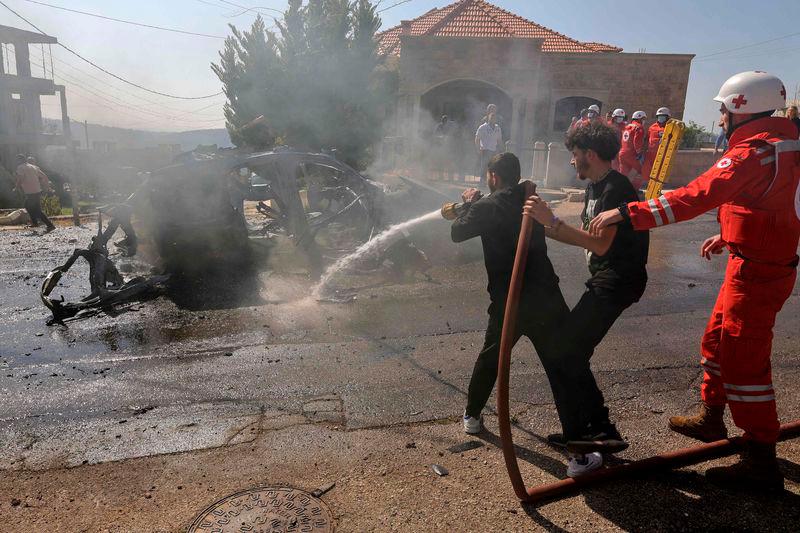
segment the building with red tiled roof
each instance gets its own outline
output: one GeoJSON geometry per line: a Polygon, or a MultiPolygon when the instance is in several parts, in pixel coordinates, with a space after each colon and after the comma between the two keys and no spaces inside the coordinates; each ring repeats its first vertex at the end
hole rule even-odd
{"type": "Polygon", "coordinates": [[[621,106],[630,113],[640,109],[653,116],[657,107],[668,106],[676,118],[682,117],[692,55],[626,53],[614,45],[597,42],[585,42],[569,37],[482,0],[460,0],[441,8],[435,8],[412,20],[407,20],[376,35],[379,51],[398,72],[400,82],[394,122],[389,127],[388,135],[408,139],[407,146],[422,145],[441,115],[447,115],[469,141],[490,102],[497,105],[504,137],[530,166],[524,151],[531,150],[533,141],[556,141],[561,139],[573,116],[582,108],[597,103],[603,111],[621,106]]]}
{"type": "Polygon", "coordinates": [[[619,52],[621,48],[601,43],[583,43],[481,0],[461,0],[442,8],[434,8],[420,17],[384,31],[377,35],[381,53],[390,55],[399,56],[401,52],[400,36],[403,32],[404,25],[408,24],[408,33],[415,36],[478,37],[535,38],[544,39],[542,50],[546,52],[590,53],[603,52],[619,52]]]}

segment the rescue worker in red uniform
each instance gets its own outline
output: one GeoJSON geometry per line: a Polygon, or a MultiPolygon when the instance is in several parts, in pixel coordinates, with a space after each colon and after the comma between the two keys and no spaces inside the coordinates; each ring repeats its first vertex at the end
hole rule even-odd
{"type": "Polygon", "coordinates": [[[642,168],[642,172],[643,186],[646,188],[650,175],[666,125],[671,117],[671,113],[669,109],[665,107],[660,107],[656,113],[656,121],[648,129],[646,146],[647,144],[645,159],[642,168]]]}
{"type": "MultiPolygon", "coordinates": [[[[626,115],[624,109],[618,108],[613,111],[611,116],[611,120],[607,123],[611,126],[618,132],[618,138],[621,144],[622,140],[622,136],[627,124],[625,120],[626,115]]],[[[612,161],[612,169],[619,172],[619,154],[612,161]]]]}
{"type": "Polygon", "coordinates": [[[620,172],[628,177],[637,191],[640,188],[642,180],[641,176],[642,170],[641,158],[644,152],[644,139],[645,133],[643,122],[646,118],[646,114],[642,111],[636,111],[632,116],[632,120],[624,129],[622,136],[622,145],[619,154],[620,172]]]}
{"type": "Polygon", "coordinates": [[[635,202],[601,213],[590,224],[591,232],[628,219],[635,229],[642,230],[691,219],[717,206],[721,233],[706,240],[701,247],[701,254],[708,259],[727,248],[730,254],[724,281],[701,343],[701,365],[704,370],[701,411],[695,416],[670,418],[670,429],[705,442],[726,438],[728,432],[723,421],[725,405],[729,406],[735,424],[744,430],[744,445],[739,462],[731,466],[708,469],[706,475],[711,481],[761,490],[782,490],[784,483],[776,458],[775,445],[779,432],[770,360],[773,327],[776,316],[793,290],[798,262],[797,249],[800,238],[800,150],[797,127],[786,118],[771,116],[776,109],[784,108],[786,91],[781,79],[763,72],[743,72],[726,81],[715,100],[721,103],[722,121],[730,147],[712,168],[686,186],[645,202],[635,202]]]}

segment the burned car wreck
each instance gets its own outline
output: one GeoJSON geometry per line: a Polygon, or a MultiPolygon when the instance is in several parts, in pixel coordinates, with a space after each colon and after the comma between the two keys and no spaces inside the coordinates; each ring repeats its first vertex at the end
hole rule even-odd
{"type": "MultiPolygon", "coordinates": [[[[252,273],[264,264],[276,241],[288,243],[304,258],[305,267],[312,278],[320,276],[330,248],[341,254],[343,234],[347,236],[354,247],[370,239],[392,221],[393,212],[404,211],[403,205],[416,205],[430,190],[403,178],[404,188],[395,192],[326,154],[286,150],[260,153],[184,154],[180,162],[153,172],[124,203],[102,207],[98,216],[98,232],[87,249],[76,249],[66,263],[49,272],[41,289],[41,299],[53,314],[52,324],[102,311],[113,313],[116,306],[165,294],[206,298],[209,285],[222,285],[222,292],[257,292],[257,285],[237,286],[237,280],[253,279],[252,273]],[[51,296],[62,276],[81,257],[89,263],[90,294],[76,303],[51,296]],[[109,255],[108,243],[120,228],[125,236],[113,244],[121,257],[140,256],[154,267],[155,274],[124,280],[109,255]],[[245,201],[254,206],[259,216],[251,211],[249,220],[245,215],[245,201]],[[110,220],[103,230],[104,215],[110,220]]],[[[405,263],[425,271],[428,258],[404,237],[383,252],[395,264],[405,263]]]]}

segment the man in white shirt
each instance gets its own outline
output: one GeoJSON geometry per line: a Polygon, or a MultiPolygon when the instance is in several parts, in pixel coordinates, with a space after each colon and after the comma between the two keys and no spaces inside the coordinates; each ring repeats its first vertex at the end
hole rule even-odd
{"type": "Polygon", "coordinates": [[[30,217],[32,226],[37,227],[40,221],[44,223],[46,227],[46,232],[52,231],[56,228],[43,212],[41,208],[41,195],[43,190],[49,191],[51,187],[48,177],[35,165],[27,162],[24,155],[17,155],[16,182],[16,188],[22,191],[25,196],[25,208],[30,217]]]}
{"type": "Polygon", "coordinates": [[[496,113],[490,112],[486,121],[477,129],[475,137],[475,145],[478,150],[480,155],[478,177],[482,181],[487,170],[488,162],[499,150],[502,145],[502,132],[500,127],[497,123],[496,113]]]}

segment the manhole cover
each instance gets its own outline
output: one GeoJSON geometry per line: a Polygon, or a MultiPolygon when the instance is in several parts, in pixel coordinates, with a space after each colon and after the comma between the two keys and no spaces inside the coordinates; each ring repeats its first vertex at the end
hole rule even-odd
{"type": "Polygon", "coordinates": [[[238,492],[222,499],[207,508],[199,515],[188,529],[188,533],[239,533],[243,532],[258,533],[288,533],[292,532],[313,533],[333,532],[334,528],[333,519],[330,511],[322,501],[305,492],[289,488],[260,487],[238,492]]]}

